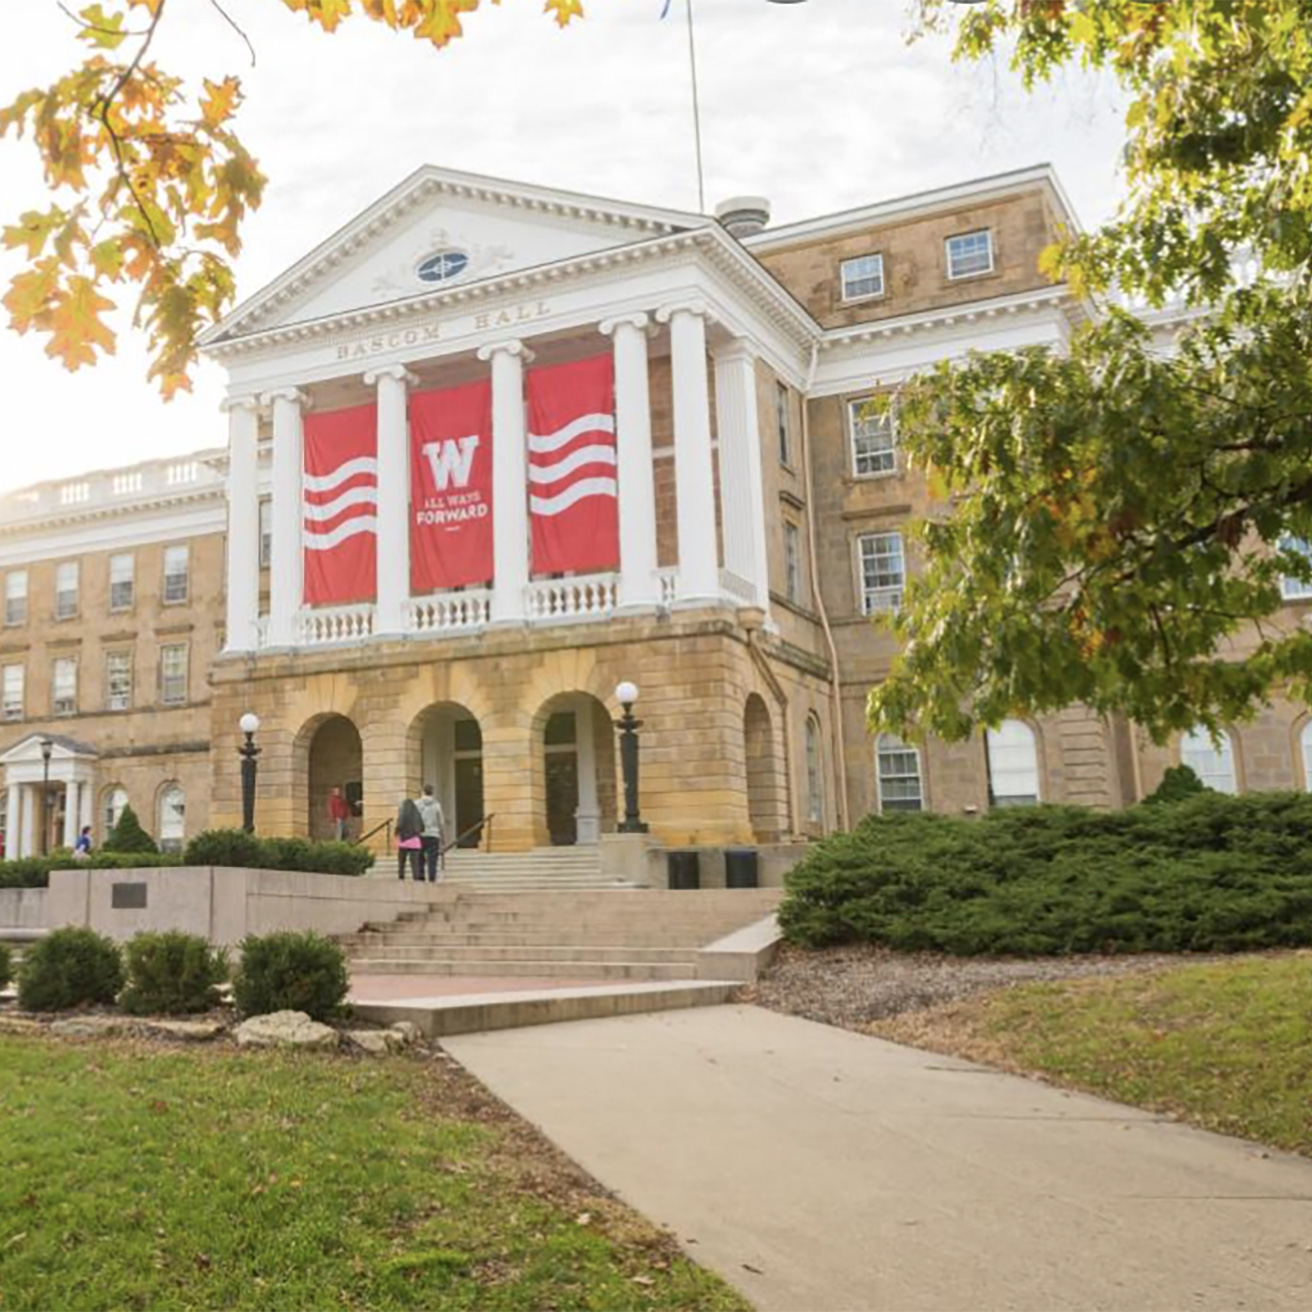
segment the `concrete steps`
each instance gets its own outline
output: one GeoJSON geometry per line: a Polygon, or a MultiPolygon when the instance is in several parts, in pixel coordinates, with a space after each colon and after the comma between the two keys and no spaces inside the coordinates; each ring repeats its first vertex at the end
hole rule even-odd
{"type": "Polygon", "coordinates": [[[541,960],[480,960],[467,958],[455,959],[436,955],[422,959],[398,959],[388,956],[354,958],[349,965],[354,976],[379,975],[455,976],[474,978],[513,978],[583,980],[635,980],[656,981],[695,980],[698,976],[697,964],[667,963],[647,961],[541,960]]]}

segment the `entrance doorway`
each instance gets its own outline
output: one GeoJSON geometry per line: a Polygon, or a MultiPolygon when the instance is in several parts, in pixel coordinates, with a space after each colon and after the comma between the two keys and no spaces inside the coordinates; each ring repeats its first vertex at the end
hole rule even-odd
{"type": "Polygon", "coordinates": [[[479,722],[465,707],[455,703],[443,703],[428,708],[416,721],[411,737],[419,752],[420,786],[433,784],[446,821],[445,843],[456,842],[460,848],[477,848],[483,841],[484,800],[483,739],[479,722]]]}
{"type": "Polygon", "coordinates": [[[616,811],[614,732],[611,718],[604,705],[586,693],[564,693],[551,698],[539,711],[535,721],[541,755],[546,837],[551,846],[597,845],[603,832],[614,831],[616,811]]]}
{"type": "Polygon", "coordinates": [[[580,801],[577,715],[572,711],[557,711],[548,720],[545,735],[545,768],[548,829],[552,846],[572,846],[579,842],[579,813],[580,801]]]}
{"type": "Polygon", "coordinates": [[[307,830],[311,839],[328,840],[336,837],[336,820],[331,802],[334,789],[339,789],[350,813],[344,823],[344,836],[348,839],[359,837],[363,803],[363,753],[360,735],[354,723],[342,715],[333,714],[324,718],[314,731],[308,754],[308,803],[307,830]]]}

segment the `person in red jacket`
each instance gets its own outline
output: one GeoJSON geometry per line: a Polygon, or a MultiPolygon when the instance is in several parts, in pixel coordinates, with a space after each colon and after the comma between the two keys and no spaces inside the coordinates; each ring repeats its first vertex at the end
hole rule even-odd
{"type": "Polygon", "coordinates": [[[339,842],[347,837],[347,827],[351,812],[350,804],[343,795],[340,787],[334,787],[331,792],[328,803],[328,815],[333,824],[335,837],[339,842]]]}

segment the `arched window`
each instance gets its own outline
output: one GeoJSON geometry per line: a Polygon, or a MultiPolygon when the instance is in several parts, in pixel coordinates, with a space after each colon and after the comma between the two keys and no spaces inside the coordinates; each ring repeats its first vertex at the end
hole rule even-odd
{"type": "Polygon", "coordinates": [[[1006,720],[996,729],[989,729],[986,734],[986,751],[991,807],[1035,805],[1041,798],[1035,734],[1030,726],[1021,721],[1006,720]]]}
{"type": "Polygon", "coordinates": [[[1304,772],[1304,784],[1305,790],[1312,792],[1312,720],[1308,721],[1301,732],[1300,739],[1304,772]]]}
{"type": "Polygon", "coordinates": [[[807,818],[813,824],[822,825],[824,820],[824,804],[821,734],[818,719],[812,714],[807,717],[805,733],[805,756],[807,787],[807,818]]]}
{"type": "Polygon", "coordinates": [[[114,785],[106,789],[102,795],[102,833],[100,837],[102,844],[118,822],[123,810],[128,805],[128,794],[122,786],[114,785]]]}
{"type": "Polygon", "coordinates": [[[897,811],[916,812],[923,810],[923,793],[919,754],[916,748],[894,734],[883,734],[878,738],[876,747],[879,808],[882,814],[897,811]]]}
{"type": "Polygon", "coordinates": [[[1214,742],[1209,731],[1202,727],[1196,727],[1182,738],[1180,747],[1181,763],[1190,767],[1206,786],[1218,792],[1233,794],[1238,792],[1232,741],[1229,734],[1222,731],[1218,741],[1214,742]]]}
{"type": "Polygon", "coordinates": [[[159,797],[157,831],[160,850],[166,852],[178,852],[182,850],[186,834],[185,817],[186,798],[184,790],[177,783],[171,783],[162,790],[159,797]]]}

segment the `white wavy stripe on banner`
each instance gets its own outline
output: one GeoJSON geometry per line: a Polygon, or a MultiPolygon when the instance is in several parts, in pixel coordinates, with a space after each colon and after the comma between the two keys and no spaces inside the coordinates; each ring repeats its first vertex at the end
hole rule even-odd
{"type": "Polygon", "coordinates": [[[363,486],[349,489],[331,502],[319,504],[304,504],[304,516],[307,521],[325,521],[333,518],[351,506],[367,504],[371,506],[377,506],[377,488],[372,486],[363,486]]]}
{"type": "Polygon", "coordinates": [[[599,477],[580,480],[555,496],[547,498],[530,496],[531,513],[540,517],[553,517],[562,513],[584,498],[595,496],[617,497],[617,483],[614,478],[599,477]]]}
{"type": "Polygon", "coordinates": [[[377,475],[377,458],[364,456],[348,460],[328,474],[318,476],[305,473],[303,480],[304,490],[312,492],[320,492],[329,491],[353,477],[363,474],[377,475]]]}
{"type": "Polygon", "coordinates": [[[374,515],[351,518],[329,532],[306,532],[304,539],[305,550],[320,551],[331,550],[353,536],[363,533],[376,533],[377,520],[374,515]]]}
{"type": "Polygon", "coordinates": [[[582,415],[552,433],[546,434],[528,433],[528,445],[531,453],[546,454],[557,450],[584,433],[595,431],[611,434],[615,433],[615,421],[613,415],[595,413],[582,415]]]}
{"type": "Polygon", "coordinates": [[[608,464],[613,466],[617,464],[615,448],[608,446],[594,445],[580,448],[553,464],[531,464],[529,470],[530,480],[535,483],[550,483],[559,481],[581,467],[593,464],[608,464]]]}

